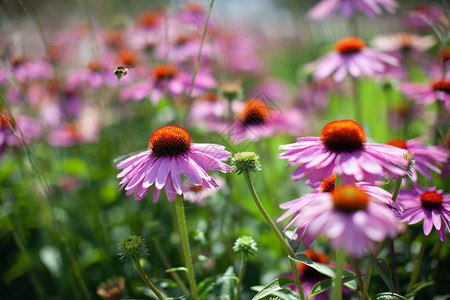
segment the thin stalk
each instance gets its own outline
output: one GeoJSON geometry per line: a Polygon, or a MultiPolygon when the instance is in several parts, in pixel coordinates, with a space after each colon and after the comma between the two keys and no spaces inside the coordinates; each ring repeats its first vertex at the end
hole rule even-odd
{"type": "Polygon", "coordinates": [[[374,268],[373,265],[374,260],[376,259],[381,248],[381,243],[379,243],[372,257],[364,284],[364,287],[362,296],[361,300],[366,300],[367,298],[367,294],[369,286],[372,273],[374,268]]]}
{"type": "Polygon", "coordinates": [[[294,275],[295,283],[298,290],[299,294],[301,300],[305,300],[305,298],[295,263],[292,259],[295,255],[294,253],[284,238],[282,234],[276,226],[270,217],[265,210],[262,204],[259,199],[255,190],[250,176],[248,171],[244,171],[243,174],[248,187],[252,197],[255,203],[263,216],[269,225],[280,241],[284,251],[288,257],[291,265],[292,271],[294,275]]]}
{"type": "Polygon", "coordinates": [[[361,298],[362,294],[362,292],[364,288],[364,283],[361,277],[360,278],[361,273],[359,269],[358,262],[356,258],[355,257],[351,257],[351,262],[353,269],[355,272],[355,274],[358,278],[358,292],[361,298]]]}
{"type": "MultiPolygon", "coordinates": [[[[159,240],[155,237],[153,238],[156,247],[156,249],[162,260],[166,268],[168,269],[172,268],[172,267],[160,245],[159,240]]],[[[186,296],[190,296],[190,293],[186,286],[176,272],[171,272],[171,275],[177,283],[186,296]]]]}
{"type": "Polygon", "coordinates": [[[188,94],[188,102],[189,100],[188,108],[186,113],[185,118],[183,123],[185,123],[190,111],[192,102],[192,93],[195,81],[198,71],[203,46],[206,35],[208,24],[213,6],[215,0],[211,0],[206,18],[204,26],[201,40],[199,48],[196,59],[194,68],[191,82],[188,94]]]}
{"type": "Polygon", "coordinates": [[[240,298],[241,283],[243,279],[244,273],[245,275],[245,270],[247,257],[247,253],[245,252],[243,252],[241,263],[241,266],[239,275],[239,279],[237,283],[237,290],[235,298],[235,300],[239,300],[240,298]]]}
{"type": "Polygon", "coordinates": [[[151,290],[155,293],[158,298],[158,299],[162,300],[166,299],[161,293],[153,284],[149,279],[145,273],[140,263],[140,261],[136,260],[137,261],[133,261],[133,263],[139,274],[143,280],[151,290]]]}
{"type": "Polygon", "coordinates": [[[401,188],[402,179],[401,177],[394,180],[394,188],[391,199],[392,199],[393,202],[395,202],[399,193],[400,188],[401,188]]]}
{"type": "Polygon", "coordinates": [[[335,189],[340,186],[342,185],[342,175],[336,174],[335,185],[335,189]]]}
{"type": "MultiPolygon", "coordinates": [[[[397,269],[397,262],[394,244],[394,240],[393,239],[389,239],[389,243],[391,255],[392,263],[392,269],[394,280],[395,290],[398,294],[400,292],[399,281],[397,269]]],[[[392,201],[395,202],[399,193],[400,188],[401,186],[402,178],[396,178],[394,182],[394,189],[392,195],[392,201]]]]}
{"type": "Polygon", "coordinates": [[[343,268],[345,261],[345,251],[342,249],[337,249],[336,252],[336,260],[335,275],[332,292],[332,296],[331,299],[334,300],[338,299],[342,299],[342,282],[343,268]]]}
{"type": "Polygon", "coordinates": [[[389,239],[389,245],[391,254],[392,266],[392,271],[394,279],[395,290],[398,295],[400,292],[399,280],[398,276],[397,267],[397,261],[395,251],[394,242],[396,242],[392,239],[389,239]]]}
{"type": "Polygon", "coordinates": [[[363,121],[362,110],[362,102],[359,96],[359,80],[351,75],[352,95],[354,107],[355,120],[360,123],[363,121]]]}
{"type": "Polygon", "coordinates": [[[182,249],[184,256],[186,267],[188,270],[188,278],[190,286],[193,300],[199,299],[198,297],[193,265],[192,262],[192,258],[190,249],[189,244],[188,233],[186,223],[183,200],[181,196],[177,195],[175,202],[177,219],[180,232],[181,239],[182,249]]]}
{"type": "Polygon", "coordinates": [[[416,282],[418,278],[419,274],[420,266],[425,250],[426,246],[426,242],[427,240],[425,235],[423,235],[419,252],[414,268],[408,288],[407,292],[409,293],[412,292],[414,285],[416,282]]]}

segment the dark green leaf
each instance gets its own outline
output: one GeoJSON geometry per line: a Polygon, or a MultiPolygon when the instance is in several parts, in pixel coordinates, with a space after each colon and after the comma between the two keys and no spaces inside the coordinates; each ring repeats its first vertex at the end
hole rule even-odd
{"type": "Polygon", "coordinates": [[[406,300],[408,299],[403,296],[392,292],[384,292],[376,295],[371,299],[373,300],[406,300]]]}
{"type": "Polygon", "coordinates": [[[411,297],[413,296],[422,289],[426,287],[430,286],[434,284],[434,281],[430,281],[428,282],[420,282],[415,285],[413,291],[407,294],[406,297],[411,297]]]}
{"type": "Polygon", "coordinates": [[[391,292],[395,291],[394,284],[392,278],[392,274],[390,269],[387,263],[384,259],[378,258],[374,260],[372,264],[378,272],[385,283],[391,292]]]}
{"type": "MultiPolygon", "coordinates": [[[[317,284],[314,285],[314,286],[308,299],[327,290],[332,288],[333,281],[332,279],[329,279],[318,282],[317,284]]],[[[365,276],[366,275],[361,275],[357,277],[344,277],[342,280],[342,285],[351,281],[355,281],[357,278],[365,276]]]]}
{"type": "Polygon", "coordinates": [[[292,279],[288,278],[277,278],[261,289],[252,299],[253,300],[261,299],[276,292],[281,290],[282,288],[291,284],[295,282],[292,279]]]}
{"type": "Polygon", "coordinates": [[[188,272],[187,268],[183,267],[174,267],[176,268],[171,268],[166,270],[167,273],[173,272],[177,272],[182,271],[187,273],[188,272]]]}
{"type": "MultiPolygon", "coordinates": [[[[287,300],[298,300],[299,296],[298,293],[295,292],[289,289],[283,288],[281,290],[274,292],[269,296],[272,296],[280,298],[278,299],[287,300]]],[[[264,288],[264,286],[255,286],[251,288],[251,289],[258,292],[264,288]]],[[[272,297],[267,296],[263,298],[265,299],[269,299],[272,300],[272,297]]]]}

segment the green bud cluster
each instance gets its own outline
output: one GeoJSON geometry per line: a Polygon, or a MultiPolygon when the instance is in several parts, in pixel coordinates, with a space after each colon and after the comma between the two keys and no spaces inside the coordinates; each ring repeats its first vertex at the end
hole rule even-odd
{"type": "Polygon", "coordinates": [[[254,152],[240,152],[235,154],[233,158],[231,158],[231,163],[233,167],[233,172],[237,173],[239,175],[243,173],[244,172],[251,172],[249,171],[256,172],[256,173],[262,170],[261,164],[259,159],[259,155],[254,152]]]}
{"type": "Polygon", "coordinates": [[[123,239],[119,246],[119,256],[121,260],[125,260],[130,259],[133,261],[138,261],[142,258],[148,255],[148,252],[143,239],[139,236],[132,235],[128,237],[124,239],[123,239]]]}
{"type": "Polygon", "coordinates": [[[233,250],[238,253],[239,252],[243,252],[249,254],[255,254],[258,250],[256,241],[251,237],[249,236],[240,236],[235,242],[234,247],[233,245],[233,250]]]}

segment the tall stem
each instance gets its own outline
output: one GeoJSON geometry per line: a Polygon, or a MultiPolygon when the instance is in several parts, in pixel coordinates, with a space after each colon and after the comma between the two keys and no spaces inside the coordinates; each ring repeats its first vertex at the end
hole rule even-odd
{"type": "Polygon", "coordinates": [[[299,294],[301,300],[306,300],[303,292],[295,263],[292,259],[295,255],[290,247],[287,243],[282,234],[277,227],[265,210],[262,204],[259,199],[255,190],[250,176],[248,171],[244,171],[243,174],[248,187],[252,197],[255,203],[268,224],[276,235],[280,241],[284,251],[288,257],[294,276],[296,286],[298,290],[299,294]]]}
{"type": "Polygon", "coordinates": [[[361,273],[359,269],[358,262],[356,258],[355,257],[351,257],[351,260],[352,266],[356,276],[358,277],[358,290],[357,290],[360,295],[361,298],[364,287],[364,283],[361,277],[360,278],[361,273]]]}
{"type": "Polygon", "coordinates": [[[235,300],[239,300],[240,298],[241,283],[243,279],[244,273],[245,275],[245,270],[247,257],[247,253],[245,252],[243,252],[241,263],[241,267],[239,275],[239,279],[237,283],[237,290],[235,298],[235,300]]]}
{"type": "Polygon", "coordinates": [[[370,282],[371,277],[373,270],[373,263],[375,259],[376,259],[381,248],[381,243],[379,243],[377,248],[374,253],[372,257],[367,275],[364,283],[364,287],[362,296],[361,300],[366,300],[367,298],[367,294],[370,282]]]}
{"type": "Polygon", "coordinates": [[[156,295],[160,300],[164,300],[165,298],[161,293],[153,284],[149,279],[145,273],[139,261],[137,260],[138,261],[133,261],[135,267],[143,280],[147,285],[156,295]]]}
{"type": "Polygon", "coordinates": [[[197,292],[197,288],[194,274],[194,270],[192,262],[192,258],[189,244],[188,233],[186,223],[183,200],[181,196],[177,195],[175,202],[177,219],[181,238],[182,249],[184,256],[186,266],[188,270],[188,278],[191,289],[192,297],[195,300],[199,299],[197,292]]]}
{"type": "Polygon", "coordinates": [[[419,252],[414,268],[408,288],[408,293],[410,293],[413,289],[413,287],[416,282],[418,278],[421,263],[425,250],[426,246],[426,242],[427,240],[425,235],[423,235],[421,243],[419,252]]]}
{"type": "Polygon", "coordinates": [[[345,260],[345,251],[342,249],[337,249],[336,252],[336,260],[335,275],[333,287],[332,292],[332,300],[341,299],[342,299],[342,282],[343,268],[345,260]]]}

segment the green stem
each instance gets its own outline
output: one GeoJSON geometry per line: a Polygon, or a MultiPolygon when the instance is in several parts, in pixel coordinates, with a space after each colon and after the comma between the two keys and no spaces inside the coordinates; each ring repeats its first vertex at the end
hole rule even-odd
{"type": "Polygon", "coordinates": [[[342,299],[342,282],[343,268],[345,260],[345,251],[342,249],[337,249],[336,252],[336,260],[335,275],[333,287],[332,291],[332,295],[331,299],[334,300],[338,299],[342,299]]]}
{"type": "Polygon", "coordinates": [[[240,295],[241,285],[245,271],[247,257],[247,253],[243,252],[241,263],[241,267],[239,275],[239,279],[237,283],[237,290],[235,298],[235,300],[239,300],[240,299],[240,295]]]}
{"type": "MultiPolygon", "coordinates": [[[[162,260],[164,264],[167,269],[171,269],[172,267],[160,245],[159,240],[155,237],[153,238],[156,248],[156,249],[162,260]]],[[[170,272],[172,276],[179,286],[181,290],[185,293],[186,297],[190,295],[189,291],[179,276],[176,272],[170,272]]]]}
{"type": "Polygon", "coordinates": [[[342,186],[342,175],[336,174],[335,185],[335,189],[340,186],[342,186]]]}
{"type": "Polygon", "coordinates": [[[395,202],[399,193],[399,191],[401,187],[402,178],[401,177],[396,179],[395,178],[394,185],[394,189],[392,194],[392,198],[391,198],[393,202],[395,202]]]}
{"type": "Polygon", "coordinates": [[[408,288],[408,293],[412,292],[414,284],[415,284],[418,278],[419,274],[420,266],[425,250],[426,246],[426,242],[427,240],[425,235],[423,235],[419,252],[414,268],[408,288]]]}
{"type": "Polygon", "coordinates": [[[359,96],[359,82],[357,78],[353,77],[351,77],[352,89],[352,95],[353,99],[355,116],[355,120],[360,123],[363,121],[362,110],[362,102],[359,96]]]}
{"type": "Polygon", "coordinates": [[[395,250],[394,241],[393,239],[389,239],[389,243],[391,255],[392,265],[392,270],[394,281],[395,290],[398,295],[400,292],[399,280],[398,276],[397,267],[397,262],[395,250]]]}
{"type": "Polygon", "coordinates": [[[183,200],[181,196],[177,195],[175,202],[177,219],[179,227],[181,239],[182,248],[184,255],[185,263],[188,270],[188,278],[191,289],[193,299],[196,300],[198,299],[197,288],[195,279],[191,253],[189,245],[188,233],[186,223],[183,200]]]}
{"type": "Polygon", "coordinates": [[[357,259],[355,257],[351,257],[351,263],[356,276],[358,277],[358,290],[357,290],[361,298],[364,287],[364,283],[361,277],[360,278],[361,273],[359,268],[357,259]]]}
{"type": "Polygon", "coordinates": [[[296,287],[297,287],[299,294],[301,300],[305,300],[305,297],[303,291],[298,274],[296,266],[294,262],[291,258],[294,258],[295,254],[294,253],[284,238],[282,234],[276,226],[270,217],[265,210],[262,204],[259,199],[255,190],[250,176],[248,171],[244,171],[243,174],[248,187],[252,197],[261,213],[269,225],[280,241],[283,248],[285,252],[289,259],[291,265],[292,271],[294,275],[296,287]]]}
{"type": "Polygon", "coordinates": [[[361,300],[366,300],[371,277],[373,270],[373,263],[375,259],[376,259],[381,248],[381,243],[379,243],[377,248],[374,253],[372,257],[364,284],[364,287],[362,296],[361,300]]]}
{"type": "Polygon", "coordinates": [[[139,274],[143,280],[151,290],[155,293],[158,298],[158,299],[162,300],[166,299],[161,293],[153,284],[149,279],[145,273],[140,263],[140,261],[136,260],[137,261],[133,261],[134,265],[136,268],[139,274]]]}

